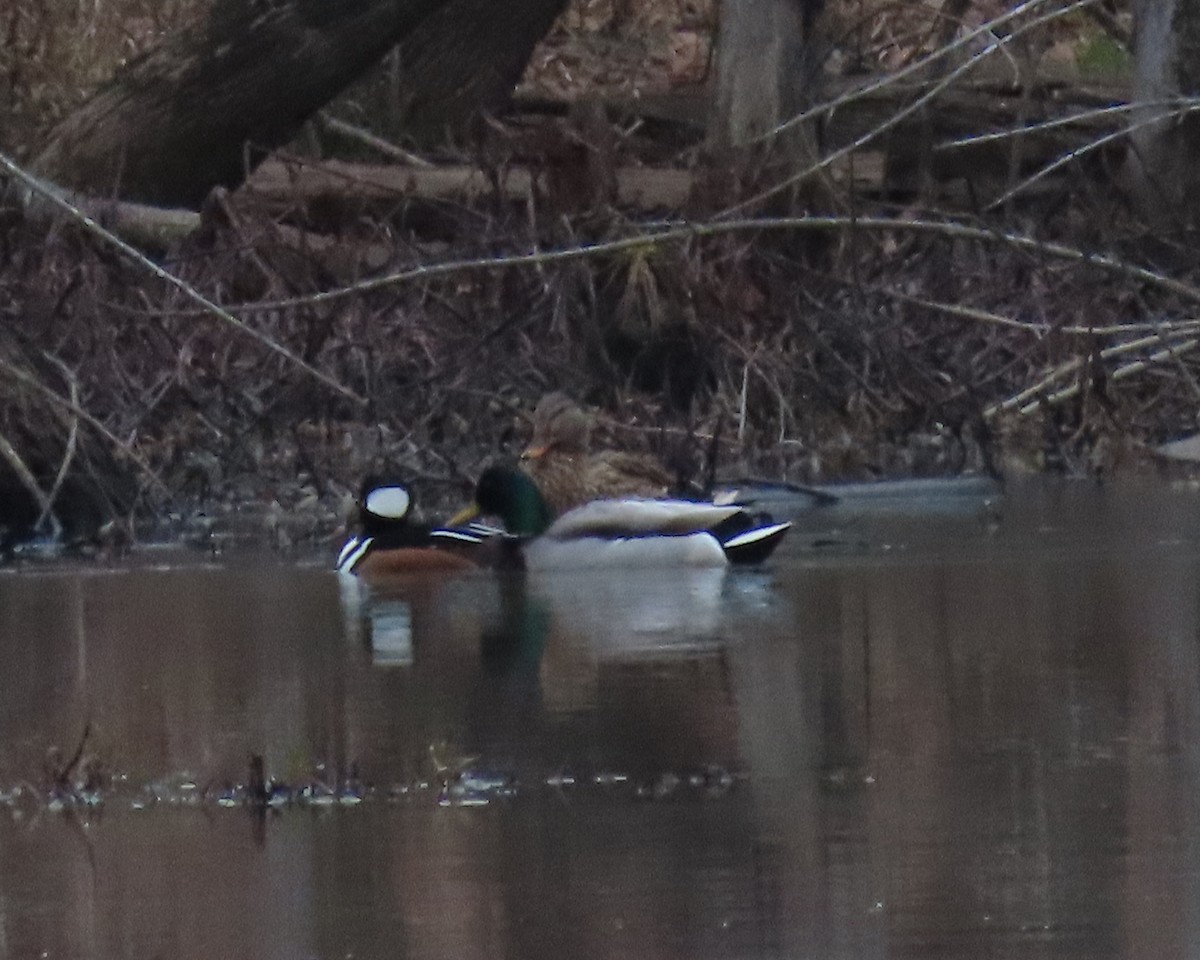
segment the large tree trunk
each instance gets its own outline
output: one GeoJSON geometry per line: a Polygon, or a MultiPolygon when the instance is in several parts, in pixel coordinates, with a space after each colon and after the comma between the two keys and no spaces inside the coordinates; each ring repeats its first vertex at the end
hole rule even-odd
{"type": "Polygon", "coordinates": [[[524,0],[520,3],[492,0],[450,0],[401,41],[398,90],[400,98],[399,121],[404,134],[419,144],[440,143],[448,136],[461,136],[480,113],[498,110],[506,106],[536,46],[568,4],[566,0],[524,0]]]}
{"type": "Polygon", "coordinates": [[[1149,220],[1161,230],[1194,228],[1200,225],[1200,152],[1200,114],[1177,117],[1158,103],[1173,97],[1193,97],[1200,93],[1200,0],[1139,0],[1136,5],[1136,26],[1134,100],[1143,103],[1136,120],[1143,121],[1162,114],[1163,119],[1133,131],[1127,171],[1135,199],[1149,220]]]}
{"type": "MultiPolygon", "coordinates": [[[[816,23],[824,0],[722,0],[717,40],[715,97],[708,131],[710,166],[704,191],[723,208],[730,199],[812,165],[820,151],[816,122],[797,123],[781,133],[769,136],[779,125],[796,116],[818,96],[819,59],[816,23]]],[[[777,207],[827,207],[830,202],[824,177],[795,186],[771,204],[777,207]]]]}
{"type": "Polygon", "coordinates": [[[811,87],[818,71],[814,67],[814,32],[822,0],[724,0],[721,5],[716,55],[716,93],[709,141],[720,151],[748,144],[802,110],[812,97],[811,87]]]}
{"type": "Polygon", "coordinates": [[[304,120],[382,56],[444,0],[218,0],[201,29],[175,35],[156,50],[128,65],[109,83],[54,129],[33,167],[41,175],[61,185],[92,193],[113,193],[125,199],[165,205],[196,206],[215,185],[236,186],[270,149],[290,140],[304,120]]]}

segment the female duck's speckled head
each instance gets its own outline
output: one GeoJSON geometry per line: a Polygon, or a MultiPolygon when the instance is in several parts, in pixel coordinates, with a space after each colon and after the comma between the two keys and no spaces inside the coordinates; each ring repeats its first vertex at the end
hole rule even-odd
{"type": "Polygon", "coordinates": [[[522,460],[537,459],[552,450],[566,454],[582,454],[588,451],[592,426],[591,419],[577,404],[564,394],[556,392],[544,396],[539,402],[532,415],[533,435],[527,448],[522,454],[522,460]]]}

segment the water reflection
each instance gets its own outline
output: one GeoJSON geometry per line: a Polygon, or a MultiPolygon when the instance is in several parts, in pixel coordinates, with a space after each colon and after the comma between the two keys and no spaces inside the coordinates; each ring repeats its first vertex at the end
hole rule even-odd
{"type": "Polygon", "coordinates": [[[119,777],[101,814],[67,816],[24,798],[0,808],[0,955],[102,956],[173,955],[580,957],[826,956],[1181,957],[1194,953],[1200,904],[1200,649],[1200,557],[1190,496],[1106,503],[1099,523],[1071,534],[1071,510],[1040,506],[1030,526],[955,534],[939,549],[782,557],[772,570],[687,577],[408,580],[360,596],[322,570],[278,566],[0,577],[0,792],[41,777],[47,745],[71,749],[90,718],[94,750],[119,777]],[[202,801],[134,806],[148,784],[195,781],[194,795],[243,778],[253,750],[280,779],[357,769],[375,789],[362,804],[252,814],[202,801]]]}
{"type": "MultiPolygon", "coordinates": [[[[376,663],[411,664],[413,659],[413,596],[432,589],[446,594],[440,603],[473,610],[482,620],[481,628],[488,631],[492,644],[517,643],[523,635],[526,645],[541,646],[553,624],[566,638],[599,658],[652,657],[671,653],[688,654],[715,649],[720,643],[722,606],[748,587],[735,588],[723,594],[727,571],[723,569],[652,570],[569,572],[557,576],[489,575],[463,581],[405,577],[370,586],[353,577],[340,577],[341,599],[349,634],[366,636],[376,663]]],[[[746,573],[743,583],[752,588],[758,578],[760,590],[762,574],[746,573]]],[[[445,628],[441,623],[426,628],[435,639],[445,628]]]]}
{"type": "Polygon", "coordinates": [[[479,755],[505,773],[539,781],[586,778],[624,781],[736,763],[736,750],[727,724],[730,701],[723,651],[726,635],[720,610],[731,603],[723,570],[614,573],[599,578],[573,574],[560,577],[485,576],[456,580],[401,579],[386,585],[341,584],[348,634],[368,652],[373,666],[406,667],[394,680],[415,695],[456,678],[460,685],[442,694],[462,722],[442,729],[446,758],[479,755]]]}

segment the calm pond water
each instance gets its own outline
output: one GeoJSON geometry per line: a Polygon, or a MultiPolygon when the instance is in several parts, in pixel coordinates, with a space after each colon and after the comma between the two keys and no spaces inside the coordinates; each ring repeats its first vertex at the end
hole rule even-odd
{"type": "Polygon", "coordinates": [[[1165,958],[1193,956],[1200,941],[1200,495],[1153,486],[1107,490],[1082,485],[1012,491],[997,510],[972,497],[858,502],[810,517],[767,569],[726,574],[555,576],[525,584],[478,575],[452,581],[408,581],[363,597],[317,565],[245,559],[210,565],[147,551],[120,569],[25,569],[0,573],[0,957],[81,957],[830,958],[966,957],[1165,958]],[[84,758],[104,775],[103,806],[85,810],[47,801],[48,772],[66,764],[90,721],[84,758]],[[298,792],[264,813],[242,803],[251,753],[298,792]]]}

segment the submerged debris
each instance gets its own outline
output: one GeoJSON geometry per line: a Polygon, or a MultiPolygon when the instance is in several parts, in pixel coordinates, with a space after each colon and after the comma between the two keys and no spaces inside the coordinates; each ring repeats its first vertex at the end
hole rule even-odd
{"type": "Polygon", "coordinates": [[[70,758],[64,761],[61,751],[56,745],[48,748],[43,763],[43,775],[45,803],[52,810],[84,808],[96,808],[103,804],[106,788],[109,784],[109,777],[104,765],[98,756],[84,753],[92,733],[92,724],[89,719],[85,724],[78,743],[70,758]]]}
{"type": "Polygon", "coordinates": [[[516,774],[485,769],[476,765],[442,771],[444,775],[375,787],[362,780],[354,763],[343,775],[330,773],[322,764],[315,765],[313,775],[290,783],[269,777],[262,754],[252,753],[248,760],[245,780],[205,786],[189,771],[134,786],[125,775],[109,776],[89,781],[86,775],[66,790],[55,782],[37,786],[27,781],[0,784],[0,807],[18,816],[37,811],[56,813],[86,813],[114,807],[137,811],[183,809],[230,809],[281,813],[290,809],[348,809],[371,803],[395,804],[430,803],[444,807],[480,807],[526,795],[550,794],[582,801],[593,796],[609,801],[670,801],[715,799],[727,794],[741,777],[718,765],[687,772],[665,771],[645,779],[618,771],[602,770],[588,774],[557,771],[522,781],[516,774]]]}

